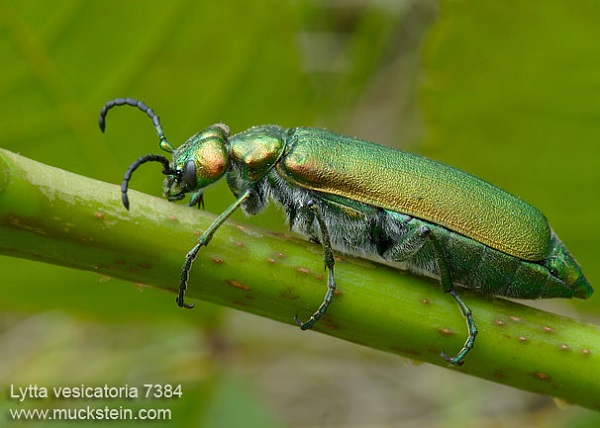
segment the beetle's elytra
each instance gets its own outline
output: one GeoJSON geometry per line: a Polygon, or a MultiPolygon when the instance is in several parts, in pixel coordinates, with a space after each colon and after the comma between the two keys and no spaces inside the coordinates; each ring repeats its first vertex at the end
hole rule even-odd
{"type": "Polygon", "coordinates": [[[438,276],[443,289],[454,298],[467,322],[468,336],[463,348],[453,357],[441,355],[453,365],[460,365],[474,344],[477,330],[471,311],[458,295],[455,286],[463,286],[490,295],[529,299],[557,297],[589,298],[593,292],[579,265],[552,230],[543,214],[518,198],[472,175],[424,157],[320,129],[308,128],[283,128],[271,125],[257,126],[231,136],[228,127],[222,124],[213,125],[197,133],[176,149],[165,138],[158,116],[142,102],[129,98],[118,98],[107,103],[100,113],[100,127],[104,131],[106,114],[113,106],[128,105],[137,107],[151,118],[159,138],[159,147],[172,154],[172,161],[161,155],[147,155],[136,160],[127,170],[122,185],[123,204],[128,208],[127,188],[132,174],[143,162],[161,162],[165,176],[164,193],[170,202],[182,199],[191,192],[190,206],[203,204],[203,189],[224,177],[237,199],[202,235],[186,257],[183,265],[177,302],[181,307],[193,307],[184,301],[189,272],[200,247],[207,245],[220,225],[238,208],[251,215],[258,214],[271,199],[282,207],[291,229],[323,245],[324,263],[328,273],[327,290],[322,304],[306,322],[295,321],[303,329],[308,329],[324,315],[331,302],[335,288],[333,250],[379,258],[389,262],[404,262],[410,272],[438,276]]]}

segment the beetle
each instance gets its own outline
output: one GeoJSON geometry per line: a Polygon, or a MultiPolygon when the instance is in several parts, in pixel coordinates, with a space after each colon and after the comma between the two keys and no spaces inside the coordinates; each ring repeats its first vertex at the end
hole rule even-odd
{"type": "Polygon", "coordinates": [[[158,116],[142,102],[129,98],[117,98],[105,104],[101,111],[99,125],[104,133],[106,115],[112,107],[126,105],[136,107],[152,119],[161,149],[172,154],[172,161],[161,155],[148,155],[139,158],[127,169],[121,187],[123,204],[129,210],[128,187],[133,171],[146,162],[160,162],[165,176],[164,193],[169,201],[178,201],[190,193],[190,206],[203,206],[203,189],[224,177],[236,199],[204,232],[186,256],[182,269],[177,303],[179,307],[192,308],[184,299],[191,267],[201,247],[208,245],[214,234],[233,212],[240,208],[248,215],[258,214],[270,200],[283,207],[290,229],[322,245],[327,276],[327,288],[322,304],[306,322],[293,318],[303,331],[310,328],[327,312],[337,285],[334,276],[334,251],[402,264],[408,271],[438,278],[444,291],[453,297],[466,321],[468,336],[462,348],[453,358],[442,352],[442,357],[453,366],[461,365],[474,344],[478,331],[471,311],[457,293],[456,286],[466,287],[488,295],[527,299],[560,297],[589,299],[593,292],[579,265],[556,235],[541,212],[515,196],[470,174],[425,157],[320,129],[299,127],[287,129],[272,125],[256,126],[232,136],[225,124],[216,124],[201,130],[176,149],[166,139],[158,116]]]}

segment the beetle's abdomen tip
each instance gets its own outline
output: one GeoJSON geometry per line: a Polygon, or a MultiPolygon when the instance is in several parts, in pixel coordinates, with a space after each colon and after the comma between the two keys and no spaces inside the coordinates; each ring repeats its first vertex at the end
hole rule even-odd
{"type": "Polygon", "coordinates": [[[588,299],[593,295],[594,291],[592,287],[585,276],[581,275],[573,285],[575,292],[575,297],[583,299],[588,299]]]}

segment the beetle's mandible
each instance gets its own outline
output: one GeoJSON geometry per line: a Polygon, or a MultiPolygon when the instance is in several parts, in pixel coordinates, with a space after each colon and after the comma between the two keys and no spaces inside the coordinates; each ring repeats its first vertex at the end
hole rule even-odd
{"type": "Polygon", "coordinates": [[[137,107],[151,118],[159,138],[159,147],[172,154],[172,161],[161,155],[147,155],[136,160],[126,171],[122,184],[123,205],[129,209],[127,190],[132,173],[145,162],[160,162],[165,179],[164,192],[169,201],[181,200],[190,192],[190,206],[203,204],[203,189],[224,177],[237,200],[212,223],[185,257],[177,300],[179,307],[194,307],[184,300],[190,269],[200,248],[208,244],[217,230],[238,207],[250,216],[259,213],[271,199],[282,207],[292,230],[322,244],[327,277],[327,289],[322,304],[306,322],[295,321],[303,330],[311,328],[326,312],[332,300],[336,284],[334,276],[334,250],[349,254],[378,258],[388,262],[402,262],[408,271],[438,277],[443,290],[454,298],[467,322],[468,336],[461,350],[453,357],[441,354],[451,365],[460,365],[474,344],[477,330],[471,311],[457,293],[456,286],[463,286],[490,295],[529,299],[559,297],[587,299],[594,292],[579,265],[552,230],[543,214],[518,198],[472,175],[424,157],[320,129],[308,128],[285,129],[274,125],[257,126],[231,136],[228,127],[222,124],[213,125],[197,133],[176,149],[167,141],[157,115],[142,102],[129,98],[118,98],[105,104],[100,115],[99,125],[104,132],[106,116],[111,107],[125,105],[137,107]]]}

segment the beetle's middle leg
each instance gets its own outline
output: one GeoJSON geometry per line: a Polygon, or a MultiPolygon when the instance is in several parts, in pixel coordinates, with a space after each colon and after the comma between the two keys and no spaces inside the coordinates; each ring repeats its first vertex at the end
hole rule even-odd
{"type": "Polygon", "coordinates": [[[462,365],[464,358],[473,347],[478,331],[473,318],[471,310],[458,295],[454,289],[447,260],[440,242],[427,226],[421,226],[405,234],[404,238],[393,245],[381,255],[388,260],[403,261],[409,259],[417,253],[426,243],[430,243],[439,272],[441,285],[443,290],[455,299],[463,316],[466,320],[468,332],[468,336],[462,348],[455,357],[450,357],[443,351],[440,355],[452,365],[462,365]]]}
{"type": "Polygon", "coordinates": [[[323,247],[324,255],[324,266],[328,273],[327,290],[323,301],[315,313],[305,322],[301,322],[296,315],[294,318],[295,322],[303,330],[309,329],[325,314],[331,302],[336,286],[334,275],[334,266],[335,262],[329,234],[327,227],[320,211],[314,201],[309,201],[307,206],[313,213],[319,225],[321,237],[321,243],[323,247]]]}

